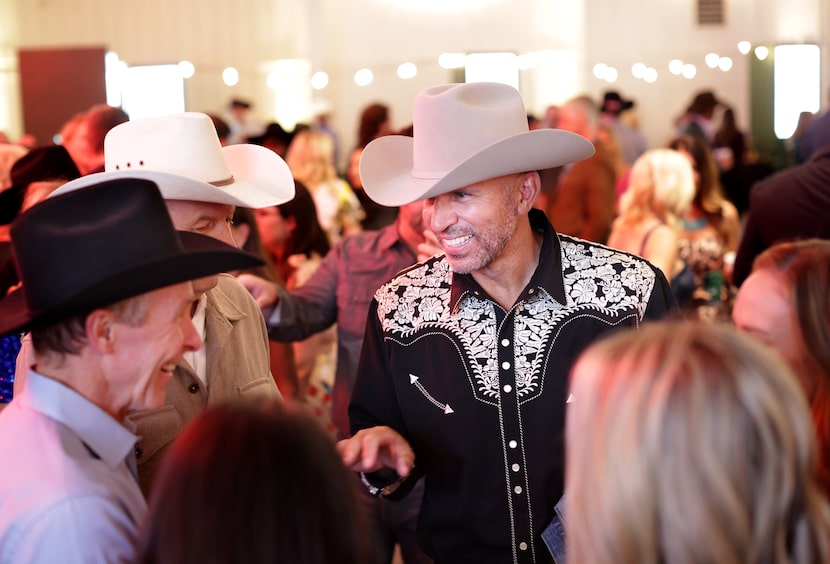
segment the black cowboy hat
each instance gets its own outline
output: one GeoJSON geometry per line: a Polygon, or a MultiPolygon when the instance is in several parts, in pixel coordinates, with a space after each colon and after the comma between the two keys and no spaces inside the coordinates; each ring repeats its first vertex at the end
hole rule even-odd
{"type": "Polygon", "coordinates": [[[604,95],[601,111],[609,113],[618,114],[633,107],[636,104],[632,101],[623,99],[619,93],[615,91],[607,91],[604,95]]]}
{"type": "Polygon", "coordinates": [[[706,114],[722,103],[711,90],[705,90],[697,93],[690,105],[688,111],[693,113],[706,114]]]}
{"type": "Polygon", "coordinates": [[[174,228],[157,185],[149,180],[127,178],[108,181],[44,200],[19,216],[11,226],[12,254],[23,286],[0,301],[0,335],[36,328],[67,319],[166,286],[222,272],[262,265],[261,259],[207,236],[177,232],[174,228]]]}
{"type": "Polygon", "coordinates": [[[10,224],[20,211],[27,186],[33,182],[53,180],[71,180],[81,177],[80,172],[69,154],[63,146],[57,145],[34,148],[15,162],[10,171],[11,187],[0,193],[0,225],[10,224]]]}

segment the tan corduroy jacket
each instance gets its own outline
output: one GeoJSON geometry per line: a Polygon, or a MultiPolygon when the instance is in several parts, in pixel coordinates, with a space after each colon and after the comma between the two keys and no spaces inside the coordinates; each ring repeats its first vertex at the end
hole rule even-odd
{"type": "Polygon", "coordinates": [[[186,423],[203,409],[220,402],[243,397],[280,397],[279,392],[270,372],[268,338],[263,317],[258,306],[246,289],[231,276],[223,274],[219,278],[219,284],[207,293],[204,346],[207,353],[207,389],[186,362],[179,365],[167,390],[165,406],[157,410],[141,412],[129,416],[137,425],[136,433],[140,438],[136,450],[140,485],[145,496],[149,495],[150,489],[167,449],[186,423]]]}

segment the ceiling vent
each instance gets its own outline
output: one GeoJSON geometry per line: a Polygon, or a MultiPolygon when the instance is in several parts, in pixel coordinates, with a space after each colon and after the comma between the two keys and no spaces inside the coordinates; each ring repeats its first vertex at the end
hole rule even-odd
{"type": "Polygon", "coordinates": [[[724,24],[724,4],[725,0],[697,0],[697,21],[699,25],[720,25],[724,24]]]}

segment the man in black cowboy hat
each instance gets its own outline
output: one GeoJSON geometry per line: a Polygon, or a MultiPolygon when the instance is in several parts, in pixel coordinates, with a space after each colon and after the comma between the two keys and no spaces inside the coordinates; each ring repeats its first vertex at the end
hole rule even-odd
{"type": "Polygon", "coordinates": [[[261,264],[260,260],[207,236],[176,232],[157,187],[149,180],[118,179],[49,199],[20,216],[11,226],[13,253],[23,286],[0,301],[0,335],[29,330],[34,341],[34,363],[23,390],[0,415],[0,562],[129,562],[134,558],[137,529],[147,507],[137,481],[134,448],[138,438],[126,417],[132,411],[157,408],[164,403],[165,390],[184,352],[198,349],[202,343],[189,316],[194,294],[190,280],[223,271],[261,264]]]}
{"type": "Polygon", "coordinates": [[[702,139],[711,147],[714,141],[715,129],[713,123],[713,118],[717,107],[723,104],[710,89],[699,92],[695,95],[686,112],[686,122],[680,129],[679,134],[693,135],[702,139]]]}
{"type": "Polygon", "coordinates": [[[608,128],[614,132],[626,163],[631,166],[636,159],[646,151],[647,145],[645,138],[641,132],[630,126],[620,119],[621,114],[635,107],[635,101],[624,99],[617,91],[607,91],[604,95],[602,105],[600,109],[600,125],[608,128]]]}
{"type": "MultiPolygon", "coordinates": [[[[148,179],[157,184],[176,229],[208,235],[226,243],[235,245],[231,227],[235,207],[262,208],[281,204],[293,198],[294,182],[288,167],[275,153],[262,147],[246,144],[221,147],[212,119],[204,114],[191,112],[133,120],[113,128],[106,136],[105,172],[85,176],[60,187],[54,194],[64,193],[109,179],[138,177],[148,179]]],[[[254,299],[232,276],[221,274],[192,281],[197,298],[191,312],[194,324],[205,342],[201,349],[186,354],[174,373],[163,408],[130,414],[141,436],[137,449],[139,480],[143,491],[147,496],[166,452],[183,426],[209,405],[238,398],[276,398],[280,395],[270,368],[269,342],[263,317],[254,299]]]]}

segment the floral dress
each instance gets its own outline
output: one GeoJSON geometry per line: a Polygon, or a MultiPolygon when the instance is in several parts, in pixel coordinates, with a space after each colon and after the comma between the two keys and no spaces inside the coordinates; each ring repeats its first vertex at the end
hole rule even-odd
{"type": "Polygon", "coordinates": [[[684,228],[679,241],[679,256],[690,269],[694,277],[695,287],[690,300],[679,304],[689,317],[710,321],[727,319],[729,315],[730,291],[724,273],[724,246],[714,228],[711,224],[693,220],[692,222],[683,221],[684,228]]]}

